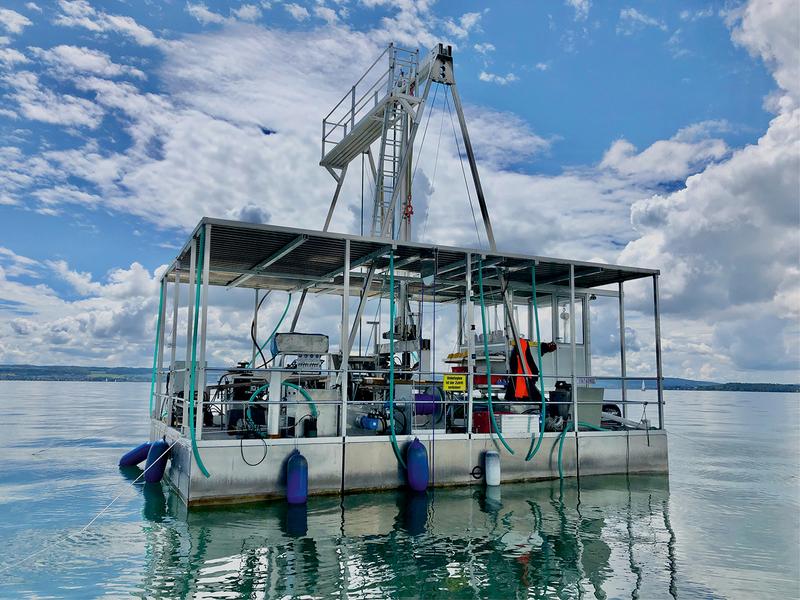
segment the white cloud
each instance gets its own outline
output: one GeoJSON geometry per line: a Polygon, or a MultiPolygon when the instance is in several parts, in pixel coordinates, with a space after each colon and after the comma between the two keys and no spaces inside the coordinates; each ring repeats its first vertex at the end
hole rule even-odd
{"type": "Polygon", "coordinates": [[[39,7],[36,3],[32,2],[28,2],[24,5],[30,10],[34,10],[33,11],[41,13],[42,11],[41,7],[39,7]]]}
{"type": "Polygon", "coordinates": [[[5,66],[12,66],[18,64],[23,64],[29,62],[29,60],[24,54],[13,48],[4,48],[0,47],[0,62],[5,66]]]}
{"type": "Polygon", "coordinates": [[[629,8],[621,9],[616,31],[619,34],[630,35],[646,27],[654,27],[667,32],[667,26],[663,21],[649,16],[634,8],[629,8]]]}
{"type": "Polygon", "coordinates": [[[142,46],[152,46],[157,45],[161,42],[149,29],[139,24],[132,18],[127,16],[111,15],[102,11],[98,11],[85,0],[58,0],[60,11],[54,20],[56,24],[67,27],[80,27],[97,33],[114,32],[129,37],[142,46]]]}
{"type": "Polygon", "coordinates": [[[712,7],[708,7],[704,9],[699,9],[694,11],[686,10],[682,10],[679,14],[680,20],[691,22],[707,18],[714,16],[715,12],[712,7]]]}
{"type": "Polygon", "coordinates": [[[96,128],[102,119],[103,112],[99,107],[89,100],[68,94],[58,94],[45,87],[41,86],[37,75],[28,71],[20,71],[4,76],[3,80],[12,90],[8,96],[18,104],[19,112],[29,119],[53,124],[82,126],[90,128],[96,128]]]}
{"type": "Polygon", "coordinates": [[[469,12],[464,14],[456,21],[450,18],[449,18],[444,21],[444,26],[446,31],[457,38],[462,39],[466,38],[470,33],[478,27],[481,17],[481,13],[477,12],[469,12]]]}
{"type": "Polygon", "coordinates": [[[481,71],[479,78],[481,81],[495,83],[501,85],[506,85],[518,81],[519,78],[512,72],[510,72],[505,75],[496,74],[485,71],[481,71]]]}
{"type": "Polygon", "coordinates": [[[337,13],[332,9],[328,7],[322,6],[316,6],[314,9],[314,13],[318,18],[322,19],[330,25],[336,24],[339,20],[337,13]]]}
{"type": "Polygon", "coordinates": [[[298,4],[294,3],[286,3],[284,6],[285,10],[297,21],[302,21],[308,19],[310,15],[309,11],[304,7],[298,4]]]}
{"type": "Polygon", "coordinates": [[[474,49],[479,53],[484,55],[495,51],[496,47],[492,44],[487,42],[488,43],[479,43],[474,45],[474,49]]]}
{"type": "Polygon", "coordinates": [[[701,170],[707,164],[724,158],[728,152],[727,146],[723,140],[704,137],[713,130],[717,122],[703,122],[681,130],[669,140],[659,140],[641,152],[637,152],[635,146],[625,139],[616,140],[606,152],[600,164],[601,168],[612,170],[623,176],[632,178],[643,183],[651,183],[675,181],[683,181],[688,176],[701,170]]]}
{"type": "Polygon", "coordinates": [[[243,4],[237,9],[232,9],[232,14],[238,19],[245,21],[255,21],[261,17],[262,13],[261,9],[257,6],[253,4],[243,4]]]}
{"type": "Polygon", "coordinates": [[[24,28],[32,24],[32,22],[25,16],[13,10],[4,8],[0,8],[0,26],[10,33],[15,34],[21,33],[24,28]]]}
{"type": "Polygon", "coordinates": [[[145,79],[145,74],[139,69],[125,65],[121,65],[112,61],[108,54],[104,52],[83,47],[64,45],[59,45],[46,50],[39,48],[31,48],[32,54],[58,70],[62,76],[65,72],[74,73],[90,73],[106,77],[115,77],[127,75],[141,79],[145,79]]]}
{"type": "Polygon", "coordinates": [[[469,106],[466,110],[470,134],[479,155],[479,159],[488,161],[494,168],[527,162],[535,156],[549,149],[552,142],[534,133],[528,123],[514,113],[496,111],[484,108],[469,106]]]}
{"type": "Polygon", "coordinates": [[[543,62],[539,62],[535,64],[534,68],[540,71],[545,71],[549,70],[551,64],[543,62]]]}
{"type": "Polygon", "coordinates": [[[40,275],[33,269],[38,265],[38,262],[25,256],[18,255],[8,248],[0,246],[0,266],[7,276],[16,277],[24,276],[37,277],[40,275]]]}
{"type": "Polygon", "coordinates": [[[208,7],[203,3],[191,4],[193,3],[187,3],[186,7],[186,11],[199,22],[204,25],[212,23],[223,23],[227,20],[223,15],[214,12],[208,9],[208,7]]]}
{"type": "Polygon", "coordinates": [[[588,16],[591,6],[591,0],[565,0],[566,5],[571,7],[575,12],[575,20],[585,20],[588,16]]]}

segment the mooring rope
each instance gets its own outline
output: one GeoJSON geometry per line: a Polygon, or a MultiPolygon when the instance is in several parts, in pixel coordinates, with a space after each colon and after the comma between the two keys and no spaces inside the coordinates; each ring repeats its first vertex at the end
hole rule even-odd
{"type": "Polygon", "coordinates": [[[44,552],[57,546],[71,538],[79,536],[84,533],[131,487],[137,484],[147,471],[151,468],[172,449],[172,447],[178,443],[179,439],[176,439],[157,459],[152,462],[150,466],[146,467],[136,479],[125,486],[121,492],[115,497],[102,509],[85,525],[78,531],[74,533],[70,533],[39,549],[16,562],[0,567],[0,573],[2,573],[20,566],[44,552]]]}

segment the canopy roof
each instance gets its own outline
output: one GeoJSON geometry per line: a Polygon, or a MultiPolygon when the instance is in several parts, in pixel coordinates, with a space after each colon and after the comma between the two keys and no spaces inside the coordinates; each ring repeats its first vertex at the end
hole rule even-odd
{"type": "Polygon", "coordinates": [[[209,225],[210,249],[209,281],[211,285],[293,291],[307,288],[310,293],[342,293],[346,239],[350,241],[351,293],[362,288],[368,267],[374,261],[378,271],[369,292],[378,293],[385,288],[384,275],[388,274],[389,254],[394,248],[396,280],[408,282],[410,295],[424,294],[428,300],[446,301],[463,298],[466,278],[466,254],[473,255],[473,283],[477,283],[477,259],[483,257],[485,287],[489,293],[499,287],[498,271],[502,270],[516,298],[531,297],[531,266],[536,265],[537,286],[569,286],[570,265],[574,265],[575,287],[594,288],[658,274],[655,270],[502,252],[367,237],[337,233],[207,218],[202,219],[177,257],[174,269],[182,282],[188,281],[191,241],[205,224],[209,225]],[[425,287],[419,271],[432,272],[436,266],[436,279],[425,287]]]}

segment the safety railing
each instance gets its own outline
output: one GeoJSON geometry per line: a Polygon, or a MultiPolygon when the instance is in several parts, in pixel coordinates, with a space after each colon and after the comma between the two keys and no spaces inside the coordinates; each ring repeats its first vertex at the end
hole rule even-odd
{"type": "Polygon", "coordinates": [[[374,109],[388,95],[394,92],[413,94],[412,86],[417,74],[418,52],[389,45],[375,60],[350,89],[322,120],[322,157],[352,131],[360,120],[374,109]],[[384,60],[388,61],[388,66],[381,66],[384,60]]]}

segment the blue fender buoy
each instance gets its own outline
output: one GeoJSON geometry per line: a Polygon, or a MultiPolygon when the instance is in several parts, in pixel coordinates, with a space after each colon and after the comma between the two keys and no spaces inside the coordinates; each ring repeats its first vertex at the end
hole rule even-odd
{"type": "Polygon", "coordinates": [[[287,499],[288,503],[297,505],[306,503],[308,492],[308,462],[296,448],[291,454],[287,462],[287,499]]]}
{"type": "Polygon", "coordinates": [[[119,467],[128,467],[135,466],[147,459],[151,444],[149,441],[134,448],[122,456],[119,461],[119,467]]]}
{"type": "Polygon", "coordinates": [[[146,465],[144,475],[145,482],[154,483],[161,481],[165,471],[167,462],[169,455],[167,451],[170,446],[164,439],[153,442],[148,452],[146,465]]]}
{"type": "Polygon", "coordinates": [[[427,449],[416,437],[409,446],[407,452],[406,462],[407,466],[408,482],[411,489],[417,492],[422,492],[426,491],[428,485],[429,473],[427,449]]]}

